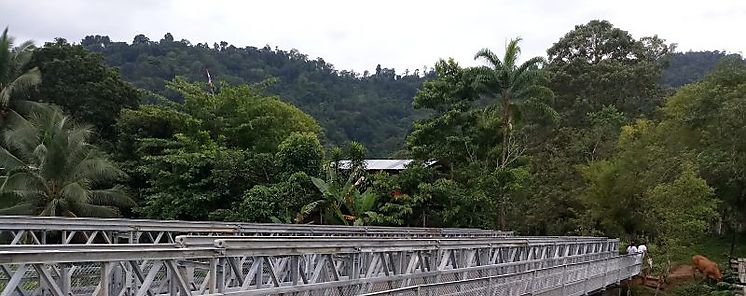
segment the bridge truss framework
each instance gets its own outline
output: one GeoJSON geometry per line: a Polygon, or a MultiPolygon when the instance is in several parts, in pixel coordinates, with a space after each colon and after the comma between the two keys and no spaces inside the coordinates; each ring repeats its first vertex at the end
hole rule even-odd
{"type": "Polygon", "coordinates": [[[192,295],[545,295],[581,295],[600,290],[639,273],[641,260],[638,256],[619,256],[617,239],[585,237],[519,237],[507,232],[465,229],[445,229],[246,224],[112,219],[82,219],[18,217],[0,216],[0,230],[4,231],[6,244],[0,246],[0,296],[74,295],[119,296],[192,295]]]}

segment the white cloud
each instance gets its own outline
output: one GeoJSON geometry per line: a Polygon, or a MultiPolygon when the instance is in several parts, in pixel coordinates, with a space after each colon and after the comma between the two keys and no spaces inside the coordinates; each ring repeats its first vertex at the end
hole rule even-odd
{"type": "Polygon", "coordinates": [[[86,35],[109,35],[113,40],[130,41],[134,35],[142,33],[157,41],[168,31],[178,39],[188,39],[193,43],[226,41],[237,46],[263,46],[267,44],[285,49],[296,48],[312,57],[322,57],[340,69],[371,70],[378,64],[403,70],[431,65],[439,58],[453,57],[463,64],[474,65],[473,53],[484,46],[499,51],[508,39],[518,36],[523,37],[524,56],[544,55],[546,49],[577,24],[582,24],[592,19],[606,19],[637,37],[657,34],[670,42],[679,43],[679,50],[726,50],[737,53],[746,49],[746,40],[736,35],[746,24],[746,2],[738,0],[684,1],[653,1],[649,0],[601,1],[565,0],[504,1],[474,0],[450,1],[398,0],[359,1],[325,0],[313,1],[163,0],[158,1],[136,0],[2,0],[0,10],[12,34],[20,39],[34,39],[41,43],[60,36],[76,42],[86,35]]]}

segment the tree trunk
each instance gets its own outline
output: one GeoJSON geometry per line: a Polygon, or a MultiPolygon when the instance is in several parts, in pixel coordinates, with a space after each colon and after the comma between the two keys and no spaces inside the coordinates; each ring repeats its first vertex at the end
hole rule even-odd
{"type": "MultiPolygon", "coordinates": [[[[503,125],[502,130],[502,141],[501,162],[498,167],[503,168],[507,167],[509,154],[508,153],[510,142],[512,112],[511,111],[511,94],[508,92],[502,92],[502,99],[503,111],[502,118],[503,125]]],[[[506,192],[502,192],[498,198],[498,222],[499,230],[506,230],[506,200],[505,196],[506,192]]]]}
{"type": "Polygon", "coordinates": [[[502,132],[503,136],[502,143],[503,148],[501,152],[501,163],[498,167],[505,167],[508,161],[508,153],[510,137],[511,129],[511,103],[510,105],[511,95],[505,91],[502,96],[503,114],[502,122],[503,122],[502,132]]]}
{"type": "Polygon", "coordinates": [[[738,229],[733,229],[732,232],[733,232],[732,235],[731,240],[729,253],[728,257],[731,258],[733,257],[735,246],[735,244],[737,240],[737,235],[739,231],[738,229]]]}
{"type": "Polygon", "coordinates": [[[505,208],[506,208],[505,196],[503,194],[499,212],[500,210],[499,230],[503,231],[507,230],[506,223],[506,212],[505,208]]]}

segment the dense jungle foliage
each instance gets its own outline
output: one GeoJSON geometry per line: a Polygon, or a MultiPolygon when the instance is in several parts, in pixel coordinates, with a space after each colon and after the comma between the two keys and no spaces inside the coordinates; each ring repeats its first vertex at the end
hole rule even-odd
{"type": "Polygon", "coordinates": [[[508,229],[531,235],[601,235],[648,240],[664,253],[672,254],[706,232],[738,232],[746,221],[746,133],[746,64],[739,55],[722,52],[676,52],[673,44],[656,36],[635,38],[607,21],[595,20],[575,27],[555,42],[544,57],[521,57],[521,38],[514,39],[503,48],[474,49],[480,67],[465,67],[452,59],[436,61],[432,68],[399,72],[379,65],[374,73],[339,70],[321,58],[311,59],[295,50],[198,44],[166,34],[159,42],[138,34],[131,43],[115,42],[104,36],[89,36],[76,45],[61,39],[36,47],[30,43],[15,43],[6,30],[0,41],[0,120],[2,127],[0,207],[2,213],[74,216],[120,216],[168,219],[367,225],[392,225],[508,229]],[[406,170],[393,174],[365,170],[365,158],[385,156],[416,159],[406,170]],[[343,159],[352,161],[350,166],[338,166],[343,159]]]}

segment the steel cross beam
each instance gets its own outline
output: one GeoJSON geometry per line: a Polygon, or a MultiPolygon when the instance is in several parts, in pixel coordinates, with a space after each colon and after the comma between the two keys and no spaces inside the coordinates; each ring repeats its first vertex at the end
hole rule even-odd
{"type": "Polygon", "coordinates": [[[123,243],[150,243],[154,244],[173,243],[176,236],[185,234],[202,235],[261,236],[333,236],[337,237],[352,236],[377,237],[421,237],[425,238],[440,237],[503,237],[512,236],[512,232],[475,229],[440,228],[414,228],[370,226],[361,227],[345,226],[272,224],[217,222],[171,221],[132,219],[67,218],[57,217],[10,216],[0,216],[0,244],[81,244],[104,243],[110,244],[123,243]]]}
{"type": "Polygon", "coordinates": [[[519,295],[509,291],[557,291],[559,287],[586,291],[601,284],[605,287],[640,271],[636,257],[618,257],[618,240],[598,238],[573,238],[539,237],[532,238],[412,239],[347,237],[343,238],[315,237],[176,237],[180,244],[166,245],[139,244],[105,245],[25,245],[0,247],[0,261],[5,277],[0,274],[1,296],[50,294],[55,296],[72,295],[214,295],[355,295],[402,289],[429,289],[427,295],[446,295],[445,291],[454,288],[451,294],[465,295],[471,291],[470,285],[477,282],[495,289],[491,295],[519,295]],[[584,288],[577,288],[579,282],[584,283],[584,288]]]}

